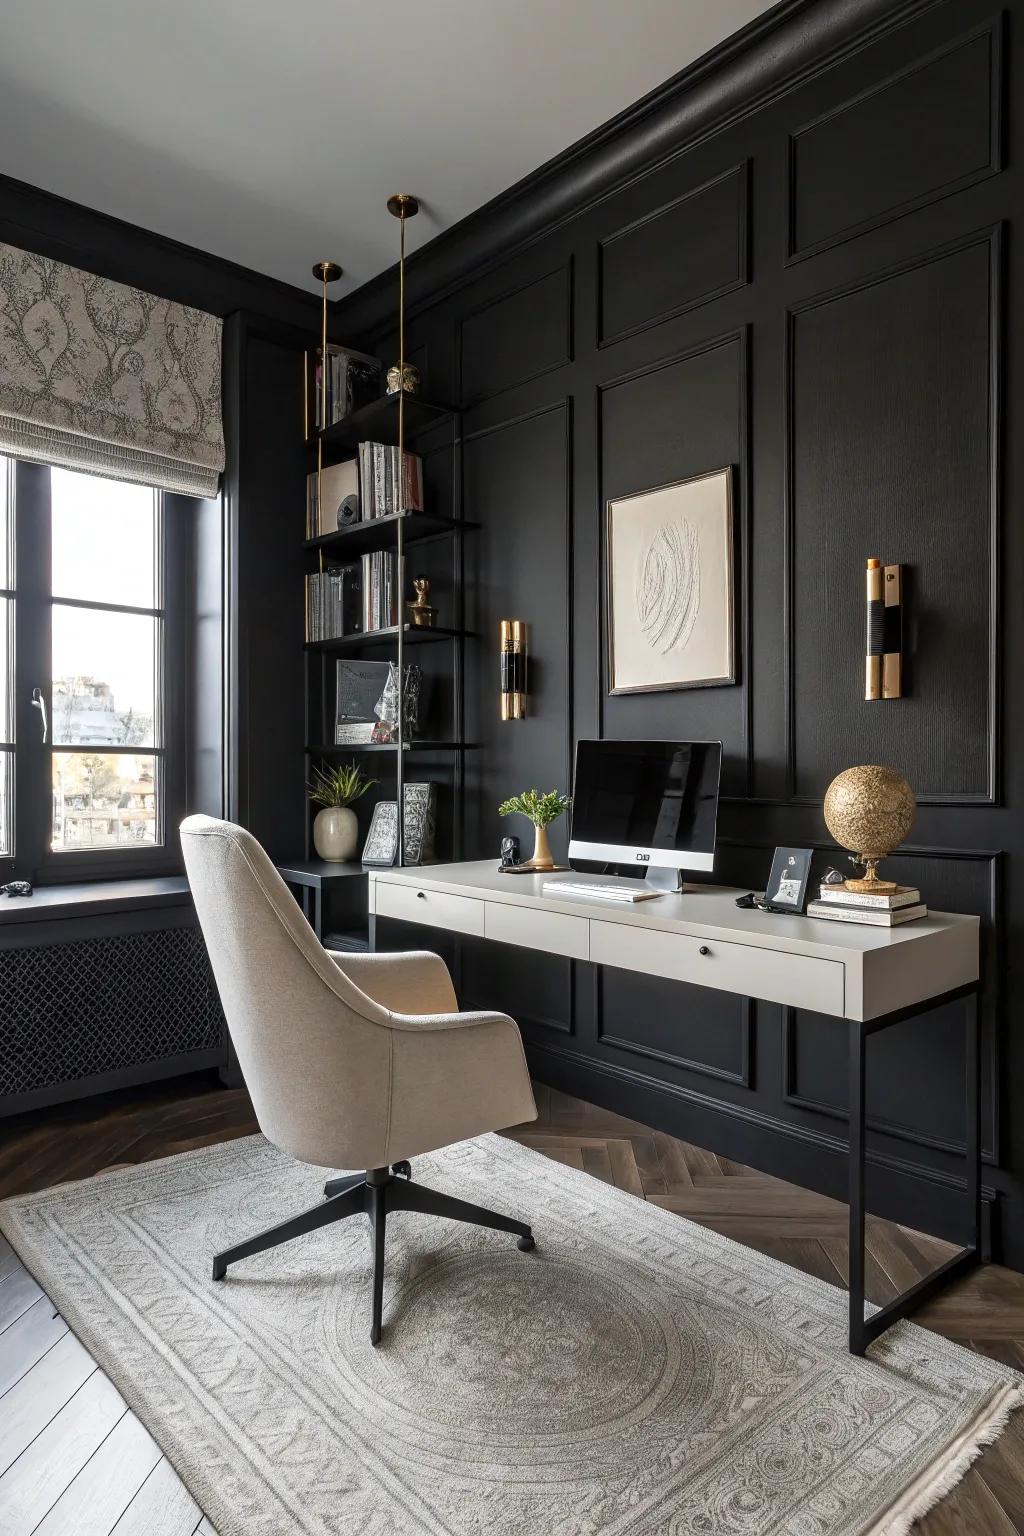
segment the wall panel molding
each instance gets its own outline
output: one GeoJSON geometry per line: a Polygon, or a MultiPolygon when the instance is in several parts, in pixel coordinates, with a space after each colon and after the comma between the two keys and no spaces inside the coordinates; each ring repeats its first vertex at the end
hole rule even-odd
{"type": "MultiPolygon", "coordinates": [[[[983,24],[818,116],[789,135],[787,143],[787,265],[811,257],[982,181],[1002,171],[1002,49],[1003,17],[999,13],[983,24]],[[799,239],[800,159],[801,145],[851,119],[862,109],[871,114],[875,132],[882,126],[878,114],[890,111],[891,148],[896,156],[903,147],[897,141],[909,131],[921,133],[921,188],[803,243],[799,239]],[[962,114],[949,111],[954,82],[943,77],[959,65],[965,70],[977,64],[973,56],[983,51],[988,100],[979,103],[974,137],[985,146],[974,165],[951,165],[949,174],[927,186],[923,179],[934,172],[937,152],[932,131],[946,126],[952,140],[946,148],[950,154],[964,154],[966,134],[962,114]],[[918,83],[923,95],[921,112],[908,114],[904,96],[918,83]]],[[[860,166],[856,165],[857,145],[851,142],[844,163],[830,166],[832,183],[848,188],[851,169],[860,169],[876,181],[886,174],[885,162],[868,149],[860,166]]],[[[813,204],[814,188],[808,188],[807,201],[813,204]]]]}
{"type": "Polygon", "coordinates": [[[749,282],[749,161],[743,161],[622,226],[598,242],[597,343],[602,349],[742,288],[749,282]],[[702,215],[713,244],[696,254],[704,259],[699,269],[688,273],[680,269],[694,246],[693,230],[699,235],[702,215]],[[638,269],[646,273],[642,287],[634,279],[638,269]],[[651,292],[657,263],[657,295],[651,292]],[[731,258],[735,271],[730,277],[727,263],[731,258]],[[692,291],[686,292],[686,277],[692,280],[692,291]],[[638,307],[638,294],[648,307],[638,307]],[[732,228],[726,221],[733,214],[732,228]]]}
{"type": "Polygon", "coordinates": [[[736,1008],[736,1066],[727,1068],[678,1051],[656,1047],[610,1029],[606,1025],[605,975],[603,967],[594,963],[594,1003],[598,1046],[611,1047],[622,1052],[665,1064],[703,1076],[733,1083],[745,1088],[753,1088],[755,1005],[752,999],[729,995],[729,1000],[736,1008]]]}
{"type": "Polygon", "coordinates": [[[505,391],[530,382],[573,361],[573,263],[571,259],[550,270],[490,297],[459,319],[457,328],[458,396],[466,410],[505,391]]]}
{"type": "MultiPolygon", "coordinates": [[[[795,329],[799,318],[916,273],[920,273],[958,255],[983,246],[987,251],[987,436],[984,450],[987,476],[987,527],[984,533],[988,606],[986,645],[986,725],[984,785],[975,790],[914,789],[920,804],[950,807],[995,806],[1001,802],[1001,755],[999,703],[1001,684],[1000,513],[1002,418],[1002,266],[1003,224],[997,223],[812,297],[785,310],[785,453],[784,536],[785,560],[784,629],[787,799],[792,806],[821,805],[823,794],[799,792],[799,749],[795,701],[800,619],[796,597],[796,550],[797,536],[796,477],[795,329]]],[[[863,604],[863,553],[858,549],[849,554],[849,582],[863,604]]],[[[863,655],[863,628],[849,632],[849,663],[851,677],[863,655]]],[[[911,626],[915,621],[913,567],[909,570],[907,614],[911,626]]],[[[904,710],[905,701],[869,704],[869,709],[904,710]]],[[[914,698],[913,670],[916,658],[909,654],[907,697],[914,698]]],[[[922,639],[921,668],[928,664],[926,641],[922,639]]],[[[891,552],[881,548],[877,554],[892,559],[891,552]]]]}
{"type": "MultiPolygon", "coordinates": [[[[735,474],[734,545],[736,552],[734,602],[737,666],[735,683],[706,690],[678,690],[660,696],[680,700],[693,693],[730,694],[740,690],[742,741],[740,747],[745,794],[749,798],[754,780],[753,695],[750,683],[753,614],[751,561],[752,471],[750,401],[750,328],[744,325],[698,341],[692,345],[597,382],[597,408],[598,514],[601,526],[598,576],[600,593],[606,592],[607,556],[604,517],[609,495],[604,467],[607,436],[604,423],[604,403],[613,391],[647,380],[663,372],[730,346],[737,348],[736,389],[736,456],[730,462],[735,474]]],[[[602,597],[602,620],[599,650],[600,734],[604,734],[609,703],[608,682],[607,611],[602,597]]],[[[687,473],[703,473],[726,466],[707,462],[687,473]]],[[[666,482],[652,469],[649,488],[666,482]]],[[[637,701],[657,696],[640,694],[631,696],[637,701]]],[[[638,485],[630,489],[641,490],[649,486],[638,485]]]]}

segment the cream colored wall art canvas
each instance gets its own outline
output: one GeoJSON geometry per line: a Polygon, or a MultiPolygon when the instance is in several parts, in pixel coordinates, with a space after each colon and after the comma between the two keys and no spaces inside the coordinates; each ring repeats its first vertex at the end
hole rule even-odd
{"type": "Polygon", "coordinates": [[[702,476],[607,502],[607,531],[609,690],[612,694],[727,684],[735,681],[734,589],[731,467],[702,476]]]}

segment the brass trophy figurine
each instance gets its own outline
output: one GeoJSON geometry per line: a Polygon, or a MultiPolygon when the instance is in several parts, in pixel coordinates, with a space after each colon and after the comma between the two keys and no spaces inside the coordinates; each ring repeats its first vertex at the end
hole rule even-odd
{"type": "Polygon", "coordinates": [[[430,580],[423,575],[413,579],[413,585],[416,595],[415,600],[407,601],[406,606],[412,624],[416,627],[434,627],[437,611],[429,602],[430,580]]]}
{"type": "Polygon", "coordinates": [[[863,877],[844,881],[846,890],[868,894],[891,894],[897,890],[897,884],[878,878],[877,865],[905,840],[915,820],[916,806],[914,795],[907,781],[892,768],[875,765],[862,765],[842,771],[829,785],[824,802],[824,818],[829,831],[839,845],[851,851],[864,869],[863,877]]]}

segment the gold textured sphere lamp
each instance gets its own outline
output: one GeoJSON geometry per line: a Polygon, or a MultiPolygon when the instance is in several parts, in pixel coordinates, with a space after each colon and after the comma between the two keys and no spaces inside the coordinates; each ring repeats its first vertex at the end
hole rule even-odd
{"type": "Polygon", "coordinates": [[[862,765],[847,769],[835,777],[829,786],[824,799],[824,818],[829,831],[838,844],[855,854],[864,867],[864,877],[845,881],[845,889],[856,892],[882,894],[895,892],[897,885],[878,877],[877,864],[903,842],[912,828],[916,813],[916,800],[908,782],[893,768],[876,765],[862,765]]]}

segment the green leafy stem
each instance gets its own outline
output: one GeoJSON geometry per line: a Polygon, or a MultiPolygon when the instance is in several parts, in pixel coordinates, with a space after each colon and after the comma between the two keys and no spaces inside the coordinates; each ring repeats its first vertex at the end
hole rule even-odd
{"type": "Polygon", "coordinates": [[[571,803],[571,798],[554,790],[543,794],[535,789],[530,789],[504,801],[499,807],[499,815],[504,816],[518,814],[524,816],[537,827],[544,827],[554,822],[567,811],[571,803]]]}

